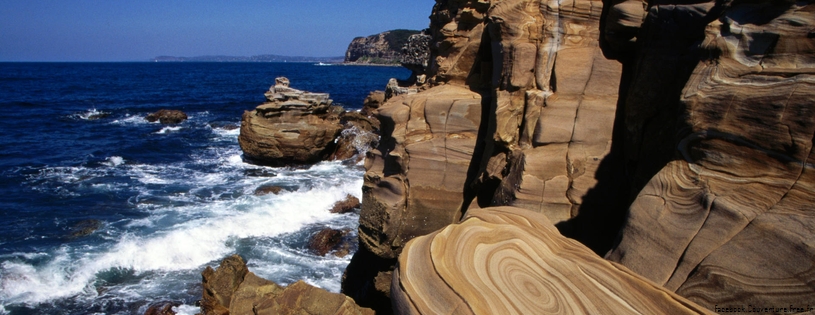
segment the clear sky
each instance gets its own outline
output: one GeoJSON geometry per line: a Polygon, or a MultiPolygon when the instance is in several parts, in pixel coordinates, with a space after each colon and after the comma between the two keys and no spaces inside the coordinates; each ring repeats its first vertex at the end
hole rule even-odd
{"type": "Polygon", "coordinates": [[[238,0],[234,1],[212,0],[1,0],[0,5],[0,61],[145,61],[160,55],[179,56],[223,55],[244,56],[267,54],[321,57],[342,56],[353,37],[366,36],[393,29],[425,29],[435,0],[304,0],[300,1],[268,0],[238,0]]]}

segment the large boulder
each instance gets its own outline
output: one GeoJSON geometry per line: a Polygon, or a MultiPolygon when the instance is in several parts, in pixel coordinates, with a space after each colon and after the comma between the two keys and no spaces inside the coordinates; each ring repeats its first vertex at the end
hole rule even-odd
{"type": "Polygon", "coordinates": [[[203,298],[201,302],[201,315],[227,315],[287,314],[334,315],[340,314],[359,315],[370,315],[374,314],[372,310],[357,306],[352,299],[341,294],[329,292],[299,281],[284,288],[271,281],[259,277],[248,270],[243,260],[240,256],[235,255],[224,260],[216,271],[209,267],[203,272],[203,298]]]}
{"type": "Polygon", "coordinates": [[[343,109],[332,106],[328,94],[306,92],[289,87],[289,80],[282,77],[276,79],[276,83],[266,94],[268,102],[260,105],[253,111],[245,111],[242,117],[239,142],[246,158],[259,164],[273,165],[314,163],[329,157],[334,149],[335,139],[343,129],[339,115],[343,109]]]}
{"type": "Polygon", "coordinates": [[[399,259],[399,267],[394,273],[391,292],[395,313],[400,314],[714,314],[632,272],[625,267],[603,259],[578,242],[561,236],[545,215],[512,206],[471,210],[462,222],[410,241],[399,259]]]}

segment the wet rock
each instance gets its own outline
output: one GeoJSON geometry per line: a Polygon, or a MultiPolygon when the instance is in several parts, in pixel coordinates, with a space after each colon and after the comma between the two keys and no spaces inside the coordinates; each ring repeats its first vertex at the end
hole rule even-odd
{"type": "Polygon", "coordinates": [[[259,196],[261,196],[269,194],[274,194],[276,195],[280,193],[283,189],[283,187],[279,186],[260,186],[262,187],[258,187],[254,192],[254,195],[259,196]]]}
{"type": "Polygon", "coordinates": [[[316,254],[320,256],[324,256],[331,251],[337,249],[343,241],[343,237],[347,235],[348,231],[339,230],[328,228],[324,228],[309,239],[308,248],[316,254]]]}
{"type": "Polygon", "coordinates": [[[161,303],[156,303],[149,306],[147,310],[145,311],[144,315],[176,315],[176,312],[172,309],[182,304],[181,303],[175,302],[159,302],[161,303]]]}
{"type": "Polygon", "coordinates": [[[103,226],[103,222],[99,220],[93,219],[88,219],[80,221],[73,225],[70,229],[71,231],[69,235],[70,238],[78,238],[87,236],[91,234],[103,226]]]}
{"type": "Polygon", "coordinates": [[[162,124],[177,124],[182,122],[188,118],[186,114],[179,110],[174,110],[162,109],[154,113],[148,114],[145,119],[150,122],[154,122],[158,121],[162,124]]]}
{"type": "Polygon", "coordinates": [[[331,213],[341,213],[339,214],[351,212],[360,207],[361,203],[358,198],[349,194],[346,197],[346,199],[339,201],[334,204],[330,210],[331,213]]]}

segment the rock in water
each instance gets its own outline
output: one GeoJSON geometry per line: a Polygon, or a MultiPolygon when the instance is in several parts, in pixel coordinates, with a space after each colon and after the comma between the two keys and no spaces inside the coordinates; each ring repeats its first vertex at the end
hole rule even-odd
{"type": "Polygon", "coordinates": [[[247,111],[243,114],[239,138],[239,142],[245,157],[259,164],[273,165],[315,163],[330,156],[334,148],[334,141],[343,128],[340,121],[341,108],[331,107],[331,101],[326,93],[311,93],[290,88],[288,79],[281,76],[266,94],[268,102],[260,105],[253,111],[247,111]]]}
{"type": "Polygon", "coordinates": [[[562,236],[544,215],[515,207],[498,207],[470,211],[463,221],[428,235],[415,238],[406,245],[394,275],[391,292],[396,314],[714,314],[709,311],[655,284],[620,265],[602,259],[580,243],[562,236]]]}
{"type": "Polygon", "coordinates": [[[331,213],[348,213],[361,206],[361,203],[357,197],[350,195],[346,195],[346,199],[339,201],[334,204],[330,210],[331,213]]]}
{"type": "Polygon", "coordinates": [[[150,122],[154,122],[158,121],[162,124],[177,124],[182,122],[188,118],[186,114],[179,110],[174,110],[162,109],[154,113],[147,115],[145,119],[150,122]]]}
{"type": "Polygon", "coordinates": [[[308,243],[308,248],[315,252],[318,256],[324,256],[330,251],[339,245],[344,235],[343,231],[329,228],[325,228],[313,236],[312,236],[308,243]]]}
{"type": "Polygon", "coordinates": [[[356,305],[353,300],[341,294],[333,293],[320,289],[299,281],[284,288],[271,281],[259,277],[248,270],[243,260],[240,256],[235,255],[224,260],[216,271],[208,267],[203,273],[203,298],[201,302],[202,315],[226,315],[289,314],[331,315],[339,314],[358,315],[374,315],[373,311],[356,305]]]}

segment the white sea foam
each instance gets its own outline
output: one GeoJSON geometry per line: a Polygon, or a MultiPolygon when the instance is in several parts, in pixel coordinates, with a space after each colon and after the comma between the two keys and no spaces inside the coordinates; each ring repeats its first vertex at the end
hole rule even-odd
{"type": "Polygon", "coordinates": [[[159,134],[167,134],[169,133],[178,131],[182,129],[182,127],[178,126],[167,126],[156,132],[154,133],[159,134]]]}
{"type": "MultiPolygon", "coordinates": [[[[98,293],[94,285],[99,274],[111,270],[129,270],[137,275],[147,275],[157,272],[199,272],[203,267],[237,251],[240,240],[269,238],[296,232],[310,224],[348,219],[326,211],[337,201],[349,194],[361,197],[361,181],[359,172],[335,162],[325,162],[308,169],[276,169],[282,176],[267,178],[242,177],[227,187],[251,190],[259,185],[277,182],[302,184],[300,189],[275,195],[257,196],[247,194],[231,199],[206,200],[182,206],[160,206],[150,210],[150,217],[123,225],[128,229],[115,243],[98,248],[94,251],[66,246],[51,254],[47,263],[8,260],[0,266],[0,306],[16,303],[40,303],[68,297],[98,298],[98,293]],[[149,226],[151,233],[139,232],[149,226]]],[[[262,256],[276,256],[286,262],[282,265],[259,262],[254,266],[262,276],[290,279],[305,278],[309,282],[333,291],[338,291],[340,275],[348,259],[315,257],[308,253],[281,249],[281,243],[267,247],[258,248],[262,256]],[[283,268],[271,274],[266,272],[276,268],[283,268]]],[[[169,168],[134,164],[117,164],[126,166],[128,174],[136,175],[141,183],[162,184],[179,181],[200,181],[200,187],[209,187],[224,183],[229,174],[195,172],[173,173],[171,179],[156,171],[169,168]]],[[[227,157],[223,166],[225,173],[237,172],[249,166],[237,165],[232,157],[227,157]]],[[[124,293],[115,288],[110,290],[121,297],[124,293]]],[[[138,283],[142,287],[127,290],[145,290],[145,283],[138,283]]],[[[174,281],[170,279],[160,278],[150,281],[174,281]]],[[[186,195],[177,195],[183,199],[192,197],[186,195]]]]}
{"type": "Polygon", "coordinates": [[[106,162],[102,163],[108,166],[115,167],[121,165],[125,163],[125,160],[120,156],[111,156],[106,159],[106,162]]]}
{"type": "Polygon", "coordinates": [[[173,308],[177,315],[192,315],[200,313],[201,311],[200,307],[189,305],[183,304],[173,308]]]}
{"type": "Polygon", "coordinates": [[[107,116],[110,115],[110,112],[106,112],[100,111],[94,108],[91,108],[86,111],[81,113],[77,113],[73,115],[75,117],[84,120],[90,120],[99,119],[107,116]]]}
{"type": "Polygon", "coordinates": [[[144,117],[136,115],[132,115],[128,114],[125,117],[118,119],[112,121],[111,124],[122,125],[130,125],[151,124],[144,117]]]}

